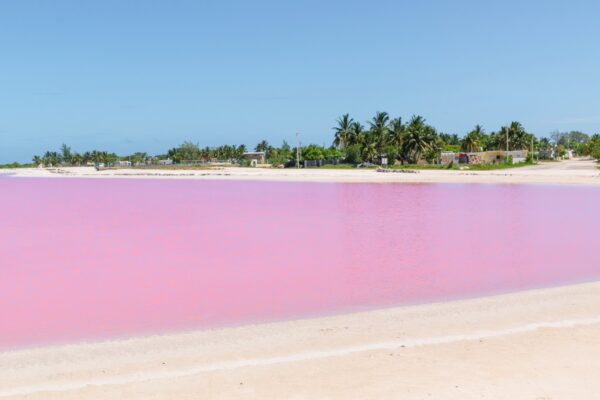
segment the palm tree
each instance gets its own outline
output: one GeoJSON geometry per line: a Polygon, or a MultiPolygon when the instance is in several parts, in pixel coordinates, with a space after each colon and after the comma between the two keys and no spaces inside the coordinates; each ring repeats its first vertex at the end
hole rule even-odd
{"type": "Polygon", "coordinates": [[[461,145],[461,149],[466,152],[475,152],[480,151],[481,147],[480,139],[478,135],[474,132],[471,132],[465,136],[462,141],[461,145]]]}
{"type": "Polygon", "coordinates": [[[370,132],[377,147],[377,152],[382,153],[384,148],[387,144],[388,140],[388,128],[389,116],[387,112],[376,112],[376,114],[371,121],[368,122],[370,126],[370,132]]]}
{"type": "Polygon", "coordinates": [[[531,135],[527,133],[523,127],[519,122],[514,121],[508,126],[503,126],[495,136],[497,141],[497,146],[499,150],[505,150],[507,147],[506,142],[508,136],[508,150],[521,150],[529,148],[531,141],[531,135]]]}
{"type": "Polygon", "coordinates": [[[233,153],[233,158],[237,160],[241,160],[244,154],[247,150],[246,147],[247,146],[243,144],[236,147],[233,153]]]}
{"type": "Polygon", "coordinates": [[[402,122],[401,118],[394,118],[388,126],[389,140],[391,143],[399,147],[401,147],[405,130],[405,126],[402,122]]]}
{"type": "Polygon", "coordinates": [[[362,156],[364,160],[371,162],[373,162],[373,159],[378,155],[378,151],[376,143],[373,141],[368,141],[370,142],[366,143],[362,150],[362,156]]]}
{"type": "Polygon", "coordinates": [[[104,151],[93,150],[90,155],[90,160],[96,163],[101,163],[106,162],[108,157],[108,153],[104,151]]]}
{"type": "Polygon", "coordinates": [[[386,127],[389,121],[389,114],[386,112],[380,112],[378,111],[371,121],[368,122],[373,130],[384,130],[386,127]]]}
{"type": "Polygon", "coordinates": [[[494,135],[495,141],[495,146],[499,150],[506,150],[507,148],[507,137],[508,139],[508,146],[511,146],[511,142],[510,137],[511,135],[509,127],[505,126],[504,126],[500,128],[500,130],[494,135]]]}
{"type": "Polygon", "coordinates": [[[462,150],[468,152],[476,152],[481,150],[481,139],[484,132],[483,128],[479,125],[476,125],[474,129],[465,136],[462,141],[461,146],[462,150]]]}
{"type": "MultiPolygon", "coordinates": [[[[388,126],[389,143],[396,148],[396,154],[400,154],[402,147],[404,139],[405,131],[406,127],[402,122],[401,118],[394,118],[388,126]]],[[[390,160],[393,162],[396,160],[390,160]]]]}
{"type": "Polygon", "coordinates": [[[32,159],[32,164],[37,167],[38,166],[43,164],[42,158],[36,155],[32,159]]]}
{"type": "Polygon", "coordinates": [[[83,160],[83,159],[82,155],[76,152],[71,157],[71,163],[75,165],[80,166],[83,160]]]}
{"type": "Polygon", "coordinates": [[[432,128],[426,125],[424,117],[418,116],[413,116],[407,126],[402,148],[402,158],[412,163],[416,163],[429,151],[433,150],[435,142],[435,133],[432,128]]]}
{"type": "Polygon", "coordinates": [[[364,127],[358,122],[353,122],[351,125],[350,129],[350,133],[348,143],[348,145],[363,145],[366,137],[364,130],[364,127]]]}
{"type": "Polygon", "coordinates": [[[44,165],[53,166],[55,166],[59,164],[61,159],[59,154],[56,152],[52,152],[48,151],[44,154],[43,159],[43,161],[44,165]]]}
{"type": "Polygon", "coordinates": [[[509,127],[509,146],[514,150],[520,150],[529,148],[531,140],[530,136],[519,122],[513,121],[509,127]]]}
{"type": "Polygon", "coordinates": [[[129,157],[131,162],[134,164],[143,164],[146,160],[148,158],[147,153],[143,152],[137,152],[135,153],[129,157]]]}
{"type": "Polygon", "coordinates": [[[473,130],[473,132],[477,133],[480,137],[481,136],[485,134],[485,131],[481,125],[477,124],[473,130]]]}
{"type": "Polygon", "coordinates": [[[333,145],[340,149],[344,148],[349,144],[352,131],[352,126],[354,121],[348,114],[344,114],[342,117],[338,118],[337,122],[338,126],[333,128],[335,132],[335,136],[334,138],[333,145]]]}
{"type": "Polygon", "coordinates": [[[257,144],[255,148],[255,151],[260,152],[268,152],[271,146],[269,144],[266,140],[263,140],[257,144]]]}

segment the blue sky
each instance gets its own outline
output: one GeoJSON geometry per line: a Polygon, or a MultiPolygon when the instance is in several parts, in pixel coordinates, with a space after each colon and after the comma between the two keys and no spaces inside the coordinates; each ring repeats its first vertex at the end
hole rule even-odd
{"type": "Polygon", "coordinates": [[[137,151],[161,153],[187,139],[205,145],[244,143],[253,147],[262,138],[279,145],[284,139],[294,142],[294,132],[300,132],[303,143],[330,144],[335,119],[346,111],[363,123],[379,110],[405,118],[419,113],[442,132],[463,134],[479,122],[489,132],[514,119],[539,136],[554,131],[576,129],[591,133],[600,132],[600,23],[600,3],[595,1],[295,1],[113,1],[51,1],[7,0],[0,2],[0,162],[25,161],[49,148],[57,149],[63,141],[79,151],[95,148],[125,153],[137,151]]]}

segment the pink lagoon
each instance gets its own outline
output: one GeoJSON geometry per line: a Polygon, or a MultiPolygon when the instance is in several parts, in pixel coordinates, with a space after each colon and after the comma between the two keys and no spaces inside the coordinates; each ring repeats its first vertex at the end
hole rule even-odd
{"type": "Polygon", "coordinates": [[[35,179],[1,178],[0,183],[0,350],[36,345],[195,329],[332,314],[375,308],[462,298],[600,279],[597,263],[600,192],[597,188],[507,185],[296,183],[235,181],[102,179],[35,179]]]}

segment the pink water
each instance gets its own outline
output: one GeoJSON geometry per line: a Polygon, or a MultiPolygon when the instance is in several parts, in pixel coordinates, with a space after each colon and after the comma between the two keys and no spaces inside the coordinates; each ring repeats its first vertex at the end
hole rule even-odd
{"type": "Polygon", "coordinates": [[[600,190],[589,188],[527,186],[455,185],[337,184],[167,180],[125,180],[27,179],[0,178],[0,349],[89,339],[200,328],[328,314],[386,306],[460,298],[529,288],[600,279],[598,241],[600,190]]]}

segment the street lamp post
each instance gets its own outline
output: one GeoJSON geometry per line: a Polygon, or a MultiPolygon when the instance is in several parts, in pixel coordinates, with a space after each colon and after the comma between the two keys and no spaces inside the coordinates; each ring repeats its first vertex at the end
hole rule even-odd
{"type": "Polygon", "coordinates": [[[296,150],[296,167],[299,168],[300,168],[300,158],[299,141],[299,133],[296,133],[296,139],[297,143],[296,150]]]}

